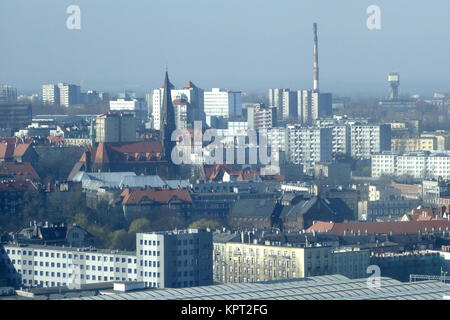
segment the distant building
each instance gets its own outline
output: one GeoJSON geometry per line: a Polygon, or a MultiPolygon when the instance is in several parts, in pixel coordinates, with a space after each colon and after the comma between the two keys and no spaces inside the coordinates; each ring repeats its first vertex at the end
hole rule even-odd
{"type": "Polygon", "coordinates": [[[42,102],[48,104],[56,105],[60,105],[66,107],[70,107],[71,105],[80,104],[80,86],[75,85],[71,84],[61,83],[56,84],[44,84],[42,87],[42,102]]]}
{"type": "Polygon", "coordinates": [[[397,152],[401,153],[405,152],[428,151],[432,151],[437,150],[437,138],[428,138],[391,138],[391,152],[397,152]]]}
{"type": "Polygon", "coordinates": [[[300,123],[307,124],[312,124],[314,120],[328,118],[332,117],[332,93],[320,93],[314,90],[298,90],[297,94],[298,104],[298,118],[300,123]]]}
{"type": "Polygon", "coordinates": [[[8,128],[14,131],[18,130],[25,127],[31,123],[32,117],[32,110],[31,105],[25,104],[0,104],[0,128],[8,128]]]}
{"type": "Polygon", "coordinates": [[[13,104],[17,103],[17,89],[14,87],[7,85],[0,85],[0,104],[13,104]]]}
{"type": "Polygon", "coordinates": [[[138,99],[119,99],[115,100],[109,100],[110,111],[115,112],[120,112],[123,114],[129,114],[133,115],[136,119],[140,120],[144,120],[147,115],[147,111],[144,102],[138,99]]]}
{"type": "Polygon", "coordinates": [[[298,126],[287,126],[288,134],[288,153],[287,157],[288,161],[294,164],[302,164],[304,172],[312,175],[314,172],[314,167],[317,162],[328,162],[332,160],[332,130],[329,128],[309,127],[298,126]]]}
{"type": "Polygon", "coordinates": [[[234,119],[242,116],[242,103],[241,92],[229,91],[218,88],[214,88],[210,91],[204,91],[204,111],[206,117],[222,117],[226,119],[234,119]]]}
{"type": "Polygon", "coordinates": [[[350,126],[350,149],[352,158],[361,159],[369,159],[373,154],[391,150],[391,129],[390,125],[360,125],[356,124],[350,126]]]}
{"type": "Polygon", "coordinates": [[[133,115],[129,115],[121,113],[109,113],[107,114],[98,115],[96,119],[96,142],[98,143],[103,142],[107,143],[116,142],[136,142],[136,119],[133,115]]]}
{"type": "Polygon", "coordinates": [[[372,155],[371,167],[372,169],[372,177],[377,178],[381,177],[382,175],[401,176],[410,176],[416,179],[439,179],[450,180],[450,153],[433,153],[424,151],[426,152],[419,152],[400,154],[399,153],[385,152],[372,155]]]}
{"type": "Polygon", "coordinates": [[[190,229],[184,230],[163,232],[145,233],[136,234],[137,280],[145,282],[147,287],[164,288],[180,288],[196,286],[207,286],[213,284],[213,241],[211,232],[201,229],[190,229]]]}

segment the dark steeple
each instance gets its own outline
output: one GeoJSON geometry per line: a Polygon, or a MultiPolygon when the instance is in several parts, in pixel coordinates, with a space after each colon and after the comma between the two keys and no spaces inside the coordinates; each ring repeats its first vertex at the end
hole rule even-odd
{"type": "Polygon", "coordinates": [[[176,128],[175,123],[175,119],[174,110],[172,102],[171,91],[174,87],[170,82],[167,67],[166,68],[165,79],[162,87],[164,92],[163,93],[161,112],[161,129],[160,133],[162,146],[167,160],[171,164],[171,151],[175,145],[175,141],[171,141],[171,137],[172,133],[176,128]]]}

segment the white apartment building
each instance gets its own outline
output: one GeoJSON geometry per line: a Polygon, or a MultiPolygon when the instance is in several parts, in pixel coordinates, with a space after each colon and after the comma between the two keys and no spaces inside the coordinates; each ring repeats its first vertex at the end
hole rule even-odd
{"type": "Polygon", "coordinates": [[[59,105],[60,103],[60,97],[59,88],[57,85],[51,84],[47,84],[42,86],[42,102],[45,104],[59,105]]]}
{"type": "Polygon", "coordinates": [[[274,145],[278,146],[279,150],[280,151],[285,153],[288,149],[288,129],[285,127],[276,127],[269,129],[267,132],[267,138],[269,145],[276,146],[274,145]]]}
{"type": "Polygon", "coordinates": [[[441,178],[445,180],[450,180],[450,152],[444,153],[416,152],[405,154],[400,154],[389,152],[384,152],[382,153],[372,155],[371,167],[372,169],[372,177],[377,178],[383,175],[391,175],[396,176],[409,175],[417,179],[436,179],[441,178]]]}
{"type": "MultiPolygon", "coordinates": [[[[187,102],[186,107],[190,109],[186,109],[186,113],[192,113],[186,118],[192,119],[192,121],[198,120],[200,121],[204,121],[204,93],[203,89],[198,88],[189,80],[182,89],[171,89],[171,94],[172,102],[176,100],[183,100],[187,102]]],[[[162,100],[164,92],[164,88],[161,88],[153,90],[152,101],[152,105],[151,110],[149,107],[149,114],[152,115],[154,128],[156,130],[161,130],[161,114],[162,100]]],[[[147,101],[149,101],[149,97],[147,97],[147,101]]]]}
{"type": "Polygon", "coordinates": [[[7,244],[0,249],[0,259],[5,263],[7,271],[7,277],[13,281],[17,286],[40,286],[45,287],[64,286],[76,283],[83,284],[95,283],[113,281],[136,281],[137,277],[136,262],[136,256],[134,252],[122,252],[114,250],[101,250],[90,248],[82,248],[56,247],[40,245],[29,245],[7,244]]]}
{"type": "Polygon", "coordinates": [[[212,233],[203,229],[189,229],[185,230],[149,233],[137,233],[136,238],[136,252],[125,252],[117,250],[103,250],[92,248],[79,248],[39,245],[5,244],[0,247],[0,261],[6,265],[6,277],[11,280],[15,286],[33,287],[38,286],[46,287],[65,286],[72,284],[85,284],[116,281],[137,281],[144,282],[147,287],[159,288],[213,285],[213,250],[212,233]]]}
{"type": "Polygon", "coordinates": [[[231,119],[239,117],[242,115],[242,103],[241,92],[230,91],[217,88],[212,88],[212,91],[204,91],[204,110],[206,117],[221,117],[225,119],[231,119]]]}
{"type": "Polygon", "coordinates": [[[17,89],[14,87],[7,85],[0,85],[0,104],[13,104],[17,102],[17,89]]]}
{"type": "Polygon", "coordinates": [[[55,84],[46,84],[42,86],[42,102],[55,105],[60,105],[66,107],[76,104],[80,104],[80,86],[75,85],[71,84],[61,83],[55,84]]]}
{"type": "Polygon", "coordinates": [[[390,151],[391,145],[391,129],[390,125],[366,125],[352,124],[350,127],[350,153],[352,158],[361,159],[367,159],[371,158],[371,155],[385,151],[390,151]]]}
{"type": "Polygon", "coordinates": [[[60,105],[65,107],[69,107],[72,105],[81,103],[80,102],[80,86],[75,85],[71,84],[59,83],[57,85],[59,89],[59,96],[60,94],[59,103],[60,105]]]}
{"type": "Polygon", "coordinates": [[[297,93],[297,112],[300,123],[305,123],[310,124],[317,119],[328,118],[332,117],[332,95],[329,93],[320,93],[316,91],[312,90],[298,90],[297,93]]]}
{"type": "Polygon", "coordinates": [[[315,164],[318,162],[327,162],[332,161],[332,130],[329,128],[307,127],[296,125],[287,127],[288,144],[287,159],[294,164],[302,164],[304,169],[304,173],[313,174],[315,164]]]}

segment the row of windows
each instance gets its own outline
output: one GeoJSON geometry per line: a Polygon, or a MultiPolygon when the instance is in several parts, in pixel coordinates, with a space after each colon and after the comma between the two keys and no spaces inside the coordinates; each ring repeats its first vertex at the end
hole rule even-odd
{"type": "MultiPolygon", "coordinates": [[[[57,253],[51,252],[34,251],[34,256],[54,258],[61,258],[75,259],[84,260],[85,257],[87,261],[88,260],[97,261],[101,261],[102,256],[88,255],[85,256],[81,254],[80,255],[76,254],[57,253]]],[[[133,259],[132,258],[116,257],[109,257],[110,262],[113,262],[132,263],[133,259]]],[[[33,256],[33,251],[17,250],[17,255],[26,255],[33,256]]],[[[7,249],[5,253],[16,255],[16,250],[14,249],[7,249]]],[[[108,262],[108,257],[104,256],[102,261],[108,262]]],[[[1,254],[4,254],[5,250],[2,250],[1,254]]],[[[134,263],[136,263],[136,259],[134,259],[134,263]]]]}

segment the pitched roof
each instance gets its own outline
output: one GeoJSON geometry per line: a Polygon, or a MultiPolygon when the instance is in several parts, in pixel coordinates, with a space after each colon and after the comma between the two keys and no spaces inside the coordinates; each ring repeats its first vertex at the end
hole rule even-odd
{"type": "Polygon", "coordinates": [[[0,164],[0,175],[12,175],[15,179],[22,180],[27,180],[25,179],[34,180],[39,180],[40,178],[39,176],[31,164],[27,162],[23,163],[7,162],[5,162],[0,164]]]}
{"type": "Polygon", "coordinates": [[[168,189],[162,190],[149,189],[141,190],[129,190],[128,188],[123,191],[121,195],[124,196],[122,203],[124,205],[150,204],[155,202],[156,203],[165,204],[169,203],[174,203],[193,202],[188,191],[183,189],[169,190],[168,189]]]}
{"type": "Polygon", "coordinates": [[[8,159],[13,158],[14,154],[14,144],[6,142],[2,143],[0,143],[0,159],[8,159]]]}
{"type": "Polygon", "coordinates": [[[27,143],[23,143],[25,144],[19,144],[15,147],[14,152],[14,157],[20,157],[24,155],[27,151],[30,147],[31,149],[31,144],[27,143]]]}
{"type": "Polygon", "coordinates": [[[381,222],[351,222],[337,223],[317,222],[305,231],[310,232],[314,230],[318,232],[325,232],[330,231],[338,235],[363,233],[374,234],[398,234],[416,234],[420,231],[422,233],[436,231],[448,231],[450,227],[450,220],[433,220],[429,221],[403,221],[381,222]]]}
{"type": "Polygon", "coordinates": [[[95,157],[94,159],[94,163],[109,163],[109,157],[108,152],[105,146],[105,143],[101,143],[103,142],[99,143],[96,149],[95,157]]]}
{"type": "Polygon", "coordinates": [[[276,205],[276,201],[272,200],[262,199],[239,199],[234,205],[230,213],[230,216],[251,217],[270,217],[273,213],[276,205]]]}
{"type": "Polygon", "coordinates": [[[193,82],[189,80],[189,81],[186,82],[183,87],[185,89],[193,88],[197,88],[193,82]]]}

